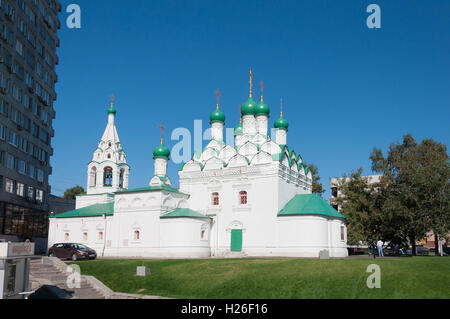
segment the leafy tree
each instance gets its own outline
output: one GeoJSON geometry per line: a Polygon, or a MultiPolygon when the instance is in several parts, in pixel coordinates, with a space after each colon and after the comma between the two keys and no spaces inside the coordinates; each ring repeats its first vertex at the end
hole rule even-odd
{"type": "Polygon", "coordinates": [[[337,203],[340,207],[340,212],[347,218],[348,226],[348,234],[347,239],[349,244],[354,245],[370,243],[373,239],[386,238],[387,234],[393,231],[386,228],[383,222],[384,218],[382,209],[384,189],[377,184],[370,184],[368,178],[361,176],[362,172],[362,167],[358,171],[346,176],[339,180],[337,186],[338,190],[342,195],[337,197],[337,203]]]}
{"type": "Polygon", "coordinates": [[[319,175],[317,166],[316,166],[313,164],[305,164],[303,165],[308,166],[311,172],[312,176],[312,193],[318,194],[320,197],[325,191],[325,189],[323,187],[322,183],[320,183],[320,179],[321,179],[319,175]]]}
{"type": "Polygon", "coordinates": [[[63,197],[67,199],[75,199],[77,195],[85,193],[85,191],[83,187],[77,185],[77,186],[74,187],[66,190],[63,197]]]}
{"type": "Polygon", "coordinates": [[[415,255],[416,240],[425,236],[427,231],[433,229],[436,235],[443,237],[450,231],[449,190],[449,164],[446,146],[429,139],[423,140],[421,144],[417,143],[411,135],[407,134],[403,138],[403,143],[392,143],[385,158],[380,149],[374,149],[371,155],[373,171],[384,174],[381,180],[385,187],[385,195],[382,208],[385,220],[393,222],[396,229],[395,234],[409,238],[415,255]]]}

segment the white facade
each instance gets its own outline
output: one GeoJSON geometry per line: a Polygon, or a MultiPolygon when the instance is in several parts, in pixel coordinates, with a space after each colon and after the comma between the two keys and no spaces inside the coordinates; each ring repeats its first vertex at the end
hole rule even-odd
{"type": "Polygon", "coordinates": [[[77,210],[50,219],[49,247],[58,242],[79,242],[94,248],[100,256],[187,258],[220,257],[232,255],[239,256],[269,256],[318,257],[320,251],[326,250],[331,257],[347,257],[345,219],[319,212],[305,214],[299,211],[287,216],[280,214],[285,207],[301,194],[311,194],[312,186],[311,172],[303,164],[302,158],[283,144],[273,141],[266,134],[268,130],[268,117],[243,116],[243,133],[236,135],[236,147],[223,143],[223,123],[213,123],[213,138],[201,153],[195,153],[191,160],[181,166],[179,172],[179,189],[172,188],[166,175],[167,163],[159,154],[155,155],[155,173],[148,186],[140,189],[128,190],[129,169],[118,138],[113,119],[109,113],[108,126],[88,170],[88,193],[77,197],[77,210]],[[123,169],[123,181],[119,184],[113,172],[112,186],[105,187],[101,171],[110,166],[114,172],[123,169]],[[94,166],[99,175],[93,177],[94,166]]]}

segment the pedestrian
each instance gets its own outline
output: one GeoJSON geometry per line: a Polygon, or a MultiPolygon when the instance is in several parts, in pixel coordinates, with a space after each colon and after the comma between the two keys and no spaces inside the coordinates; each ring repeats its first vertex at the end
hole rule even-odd
{"type": "Polygon", "coordinates": [[[373,254],[373,258],[375,259],[376,258],[377,250],[376,241],[374,240],[372,240],[371,246],[370,246],[372,250],[373,254]]]}
{"type": "Polygon", "coordinates": [[[378,254],[380,257],[384,257],[383,250],[383,246],[384,244],[382,240],[380,240],[382,239],[378,240],[377,245],[376,243],[378,250],[378,254]]]}

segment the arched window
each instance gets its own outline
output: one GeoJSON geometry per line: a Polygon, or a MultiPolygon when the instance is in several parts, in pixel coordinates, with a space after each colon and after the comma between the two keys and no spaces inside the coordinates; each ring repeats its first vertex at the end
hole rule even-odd
{"type": "Polygon", "coordinates": [[[124,170],[122,169],[120,170],[119,183],[119,187],[122,188],[123,188],[123,182],[124,174],[124,170]]]}
{"type": "Polygon", "coordinates": [[[240,191],[239,194],[239,203],[242,205],[246,205],[247,203],[247,192],[245,191],[240,191]]]}
{"type": "Polygon", "coordinates": [[[65,233],[65,234],[64,238],[66,242],[69,241],[70,238],[69,233],[65,233]]]}
{"type": "Polygon", "coordinates": [[[140,231],[136,230],[135,232],[134,230],[134,240],[140,240],[140,231]]]}
{"type": "Polygon", "coordinates": [[[83,241],[87,241],[88,239],[88,233],[87,232],[83,232],[83,241]]]}
{"type": "Polygon", "coordinates": [[[113,174],[113,169],[110,167],[106,167],[104,170],[104,186],[112,186],[113,174]]]}
{"type": "Polygon", "coordinates": [[[91,187],[95,187],[97,182],[97,171],[96,167],[92,167],[91,172],[91,181],[90,185],[91,187]]]}
{"type": "Polygon", "coordinates": [[[103,240],[103,232],[102,231],[98,233],[98,239],[99,241],[103,240]]]}
{"type": "Polygon", "coordinates": [[[218,192],[214,192],[213,194],[212,192],[212,205],[217,206],[219,205],[219,194],[218,192]]]}

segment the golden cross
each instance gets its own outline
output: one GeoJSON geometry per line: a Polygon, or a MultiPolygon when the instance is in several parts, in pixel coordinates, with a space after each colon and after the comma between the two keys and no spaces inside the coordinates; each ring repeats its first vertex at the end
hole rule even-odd
{"type": "Polygon", "coordinates": [[[220,93],[219,88],[217,88],[215,92],[217,99],[217,109],[219,109],[219,102],[221,94],[220,93]]]}
{"type": "Polygon", "coordinates": [[[261,90],[261,101],[263,101],[263,96],[264,86],[263,81],[260,82],[261,90]]]}
{"type": "Polygon", "coordinates": [[[252,97],[252,81],[254,76],[253,75],[252,70],[250,67],[249,74],[248,72],[250,79],[249,83],[250,87],[250,90],[249,97],[252,97]]]}
{"type": "Polygon", "coordinates": [[[161,130],[161,144],[163,144],[163,140],[164,132],[166,129],[163,122],[159,125],[159,127],[161,130]]]}
{"type": "Polygon", "coordinates": [[[113,108],[115,97],[113,93],[111,96],[111,110],[113,108]]]}
{"type": "Polygon", "coordinates": [[[281,97],[280,102],[280,115],[282,118],[283,114],[283,100],[281,97]]]}

